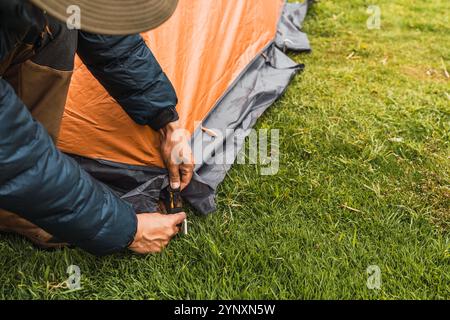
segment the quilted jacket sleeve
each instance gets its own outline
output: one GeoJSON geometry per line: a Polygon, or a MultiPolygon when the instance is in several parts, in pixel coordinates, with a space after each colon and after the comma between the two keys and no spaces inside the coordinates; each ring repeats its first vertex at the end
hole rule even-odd
{"type": "Polygon", "coordinates": [[[79,31],[78,48],[78,54],[82,60],[92,73],[135,122],[141,125],[148,125],[157,131],[170,122],[178,120],[178,115],[175,108],[177,104],[177,98],[174,88],[150,50],[145,43],[140,35],[122,36],[111,36],[97,35],[79,31]]]}
{"type": "Polygon", "coordinates": [[[29,112],[6,81],[0,78],[0,208],[16,213],[37,225],[62,240],[68,242],[96,255],[109,254],[126,248],[133,239],[137,228],[137,220],[133,209],[114,195],[108,188],[93,179],[72,160],[58,151],[45,129],[31,117],[29,112]]]}

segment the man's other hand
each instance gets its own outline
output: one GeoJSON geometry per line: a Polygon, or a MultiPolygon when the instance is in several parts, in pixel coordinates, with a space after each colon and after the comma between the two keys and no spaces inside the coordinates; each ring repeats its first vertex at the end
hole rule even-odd
{"type": "Polygon", "coordinates": [[[182,191],[190,182],[193,176],[194,162],[192,152],[188,142],[189,138],[189,133],[185,130],[180,128],[178,122],[172,122],[162,129],[160,130],[161,136],[161,151],[163,159],[169,172],[170,185],[172,189],[176,189],[181,188],[182,191]]]}
{"type": "Polygon", "coordinates": [[[163,215],[159,213],[155,213],[151,214],[137,214],[138,223],[137,232],[133,243],[128,248],[138,254],[160,253],[169,243],[171,239],[177,235],[180,231],[179,225],[186,219],[186,214],[182,213],[170,215],[163,215]]]}

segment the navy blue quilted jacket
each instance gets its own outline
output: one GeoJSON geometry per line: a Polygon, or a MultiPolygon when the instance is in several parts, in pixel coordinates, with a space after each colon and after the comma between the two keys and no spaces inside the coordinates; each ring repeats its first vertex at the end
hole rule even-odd
{"type": "MultiPolygon", "coordinates": [[[[26,107],[18,97],[8,82],[0,78],[0,208],[16,213],[39,226],[61,240],[68,242],[96,255],[105,255],[124,249],[131,243],[136,232],[137,222],[136,215],[131,206],[121,200],[102,184],[93,179],[76,164],[72,159],[58,151],[45,129],[33,119],[26,107]]],[[[150,126],[156,130],[168,123],[177,119],[175,108],[177,99],[174,89],[150,51],[139,35],[116,37],[102,36],[79,32],[78,41],[78,54],[96,77],[108,91],[137,123],[150,126]]],[[[0,62],[4,59],[16,44],[17,37],[5,23],[5,18],[0,25],[0,62]]]]}

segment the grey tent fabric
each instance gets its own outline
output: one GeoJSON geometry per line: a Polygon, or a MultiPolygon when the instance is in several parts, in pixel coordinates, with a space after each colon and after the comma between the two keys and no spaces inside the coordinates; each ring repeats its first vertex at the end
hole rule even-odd
{"type": "MultiPolygon", "coordinates": [[[[295,75],[305,67],[295,62],[285,54],[286,49],[301,52],[311,50],[307,35],[300,30],[312,0],[302,3],[286,3],[280,20],[276,39],[259,55],[253,61],[218,102],[199,128],[194,133],[191,143],[197,163],[191,184],[182,193],[183,199],[191,205],[197,213],[204,215],[210,214],[216,210],[215,192],[217,188],[224,179],[233,162],[244,145],[245,140],[260,117],[284,92],[295,75]],[[219,135],[213,137],[201,127],[211,129],[219,135]],[[197,146],[201,146],[201,150],[196,150],[197,146]]],[[[96,178],[109,186],[121,197],[132,204],[137,213],[154,212],[158,210],[158,200],[165,197],[164,189],[168,186],[167,172],[163,169],[132,166],[74,156],[84,169],[96,178]]]]}
{"type": "Polygon", "coordinates": [[[127,165],[103,160],[96,160],[83,157],[76,155],[71,155],[81,166],[85,170],[96,179],[106,184],[109,188],[113,190],[115,194],[133,205],[133,207],[137,213],[150,213],[159,211],[158,202],[160,198],[161,190],[168,186],[167,170],[155,167],[144,167],[127,165]]]}
{"type": "MultiPolygon", "coordinates": [[[[242,148],[246,138],[262,114],[282,95],[294,75],[304,67],[297,64],[275,46],[271,45],[261,56],[257,58],[246,72],[202,124],[202,126],[213,130],[220,138],[210,136],[200,128],[194,133],[192,145],[201,145],[203,150],[199,152],[194,152],[196,163],[202,163],[195,168],[197,173],[204,183],[211,187],[210,200],[212,204],[216,189],[225,177],[227,172],[231,168],[232,162],[228,159],[235,159],[242,148]],[[210,152],[205,154],[206,150],[210,152]]],[[[214,211],[216,207],[211,207],[206,211],[201,212],[206,214],[214,211]]],[[[185,197],[197,210],[196,203],[185,197]]]]}
{"type": "Polygon", "coordinates": [[[300,3],[286,3],[283,14],[282,14],[278,28],[277,35],[275,42],[278,48],[285,50],[287,49],[299,52],[308,51],[312,50],[306,33],[302,32],[302,24],[307,15],[308,9],[312,2],[311,0],[300,3]]]}
{"type": "Polygon", "coordinates": [[[311,50],[309,41],[306,34],[301,31],[301,26],[306,16],[310,2],[303,3],[286,3],[279,25],[276,39],[247,69],[238,80],[219,102],[202,124],[202,126],[220,133],[220,139],[212,137],[200,128],[194,133],[191,144],[203,146],[201,152],[194,152],[198,164],[195,170],[200,180],[211,188],[209,194],[203,194],[202,207],[198,206],[198,198],[184,197],[191,205],[201,213],[207,214],[215,211],[215,190],[224,179],[232,164],[224,159],[236,158],[238,153],[242,148],[247,137],[259,118],[283,93],[291,81],[293,76],[305,67],[296,63],[283,52],[287,49],[300,52],[311,50]],[[205,208],[204,202],[211,204],[205,208]],[[233,133],[229,133],[228,129],[233,129],[233,133]],[[205,150],[210,150],[209,154],[205,154],[205,150]]]}

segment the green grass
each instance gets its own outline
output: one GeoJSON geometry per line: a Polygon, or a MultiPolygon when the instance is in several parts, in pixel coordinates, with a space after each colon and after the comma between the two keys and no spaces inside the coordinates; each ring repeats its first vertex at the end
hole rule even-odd
{"type": "Polygon", "coordinates": [[[343,1],[322,0],[317,3],[307,20],[305,30],[310,36],[314,52],[309,55],[293,55],[294,59],[307,65],[305,73],[295,79],[284,97],[260,120],[258,128],[281,128],[281,161],[279,175],[261,176],[256,166],[235,165],[218,193],[219,211],[209,218],[191,218],[191,234],[176,241],[161,255],[141,257],[126,253],[98,260],[78,250],[68,250],[48,253],[34,250],[26,241],[14,236],[0,236],[0,298],[85,299],[217,299],[302,299],[335,298],[395,299],[450,298],[450,180],[449,176],[450,80],[445,77],[442,62],[450,69],[450,31],[449,22],[450,2],[446,0],[415,1],[411,0],[343,1]],[[67,278],[66,269],[71,264],[81,266],[82,289],[73,293],[57,286],[67,278]],[[368,30],[366,8],[373,3],[380,5],[382,13],[382,30],[368,30]],[[370,265],[379,265],[382,273],[382,290],[368,290],[366,268],[370,265]]]}

